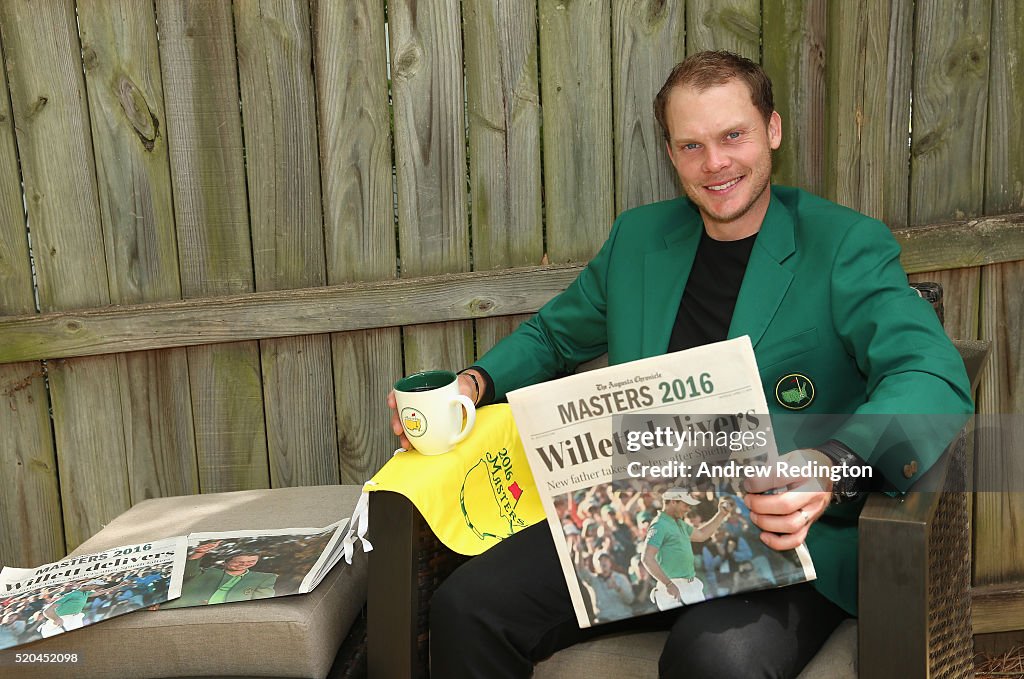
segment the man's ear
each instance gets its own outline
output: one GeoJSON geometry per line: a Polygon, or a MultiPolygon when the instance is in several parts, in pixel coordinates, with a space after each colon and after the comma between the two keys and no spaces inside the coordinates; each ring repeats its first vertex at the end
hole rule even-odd
{"type": "Polygon", "coordinates": [[[773,111],[768,122],[768,137],[771,150],[777,150],[781,144],[782,136],[782,124],[781,117],[777,111],[773,111]]]}

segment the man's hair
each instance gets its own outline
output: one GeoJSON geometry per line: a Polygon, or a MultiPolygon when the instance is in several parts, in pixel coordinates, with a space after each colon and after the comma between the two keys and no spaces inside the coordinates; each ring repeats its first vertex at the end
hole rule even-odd
{"type": "Polygon", "coordinates": [[[727,51],[702,51],[688,57],[674,67],[654,100],[654,113],[666,140],[669,140],[669,131],[666,118],[667,101],[672,90],[677,87],[692,87],[700,92],[736,79],[747,85],[753,103],[767,123],[774,109],[774,104],[771,80],[760,65],[746,58],[727,51]]]}

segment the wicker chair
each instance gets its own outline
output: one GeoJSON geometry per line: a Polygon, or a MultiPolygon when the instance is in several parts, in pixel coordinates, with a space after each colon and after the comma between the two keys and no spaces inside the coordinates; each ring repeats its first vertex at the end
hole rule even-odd
{"type": "MultiPolygon", "coordinates": [[[[859,623],[848,622],[837,631],[800,678],[861,676],[872,679],[901,679],[972,676],[972,644],[970,614],[970,529],[964,485],[969,438],[965,430],[916,487],[947,489],[943,492],[911,492],[899,500],[880,493],[869,497],[859,519],[859,623]]],[[[412,503],[398,493],[371,492],[369,534],[376,548],[370,554],[368,593],[368,641],[370,678],[428,677],[428,620],[431,594],[452,571],[467,559],[440,544],[412,503]]],[[[665,633],[642,632],[599,638],[562,651],[537,666],[537,677],[577,676],[587,664],[616,662],[625,647],[632,654],[653,653],[654,668],[665,633]]],[[[974,389],[989,352],[987,342],[957,341],[974,389]]],[[[941,318],[941,288],[926,283],[921,294],[932,302],[941,318]]]]}

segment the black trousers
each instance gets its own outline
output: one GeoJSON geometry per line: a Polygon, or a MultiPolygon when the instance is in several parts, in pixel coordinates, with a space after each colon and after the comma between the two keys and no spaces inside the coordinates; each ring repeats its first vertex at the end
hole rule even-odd
{"type": "Polygon", "coordinates": [[[670,611],[582,630],[578,627],[547,524],[543,522],[518,533],[462,565],[440,587],[431,601],[430,626],[431,674],[439,679],[529,677],[535,663],[572,644],[614,631],[646,628],[671,630],[659,662],[660,677],[710,678],[795,678],[847,614],[807,584],[726,597],[670,611]]]}

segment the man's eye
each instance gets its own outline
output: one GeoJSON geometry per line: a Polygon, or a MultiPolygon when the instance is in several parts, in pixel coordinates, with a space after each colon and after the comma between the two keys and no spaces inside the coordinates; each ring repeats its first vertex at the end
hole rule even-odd
{"type": "Polygon", "coordinates": [[[683,145],[683,149],[686,150],[693,150],[698,149],[699,145],[695,143],[689,143],[683,145]]]}
{"type": "Polygon", "coordinates": [[[727,135],[727,139],[736,139],[740,137],[741,133],[737,131],[736,131],[728,133],[727,135]]]}

